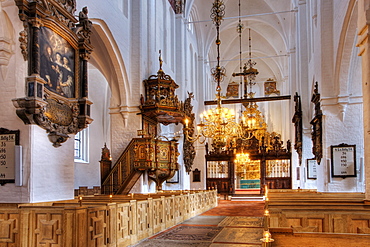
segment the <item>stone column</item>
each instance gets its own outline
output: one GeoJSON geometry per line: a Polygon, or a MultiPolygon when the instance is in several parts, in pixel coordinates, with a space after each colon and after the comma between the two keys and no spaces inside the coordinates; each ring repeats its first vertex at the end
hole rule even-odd
{"type": "Polygon", "coordinates": [[[360,49],[359,55],[362,57],[362,80],[363,102],[363,109],[364,131],[364,154],[365,182],[365,200],[370,201],[370,189],[366,189],[370,187],[370,144],[370,124],[370,45],[369,41],[370,27],[370,7],[369,0],[358,0],[358,28],[359,32],[358,43],[357,45],[360,49]]]}

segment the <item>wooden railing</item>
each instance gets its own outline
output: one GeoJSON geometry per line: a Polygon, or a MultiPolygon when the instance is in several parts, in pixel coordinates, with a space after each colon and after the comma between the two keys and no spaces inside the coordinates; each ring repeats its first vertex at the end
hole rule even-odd
{"type": "Polygon", "coordinates": [[[101,189],[101,193],[106,195],[115,194],[120,190],[122,186],[125,181],[134,171],[134,167],[133,163],[134,157],[134,149],[136,142],[137,138],[133,138],[119,158],[106,178],[102,183],[101,189]]]}
{"type": "Polygon", "coordinates": [[[146,195],[141,194],[119,195],[101,195],[82,197],[78,199],[63,201],[27,204],[0,204],[0,246],[9,247],[13,246],[22,247],[38,246],[79,247],[123,247],[132,245],[146,238],[217,206],[217,190],[208,190],[206,191],[179,191],[158,193],[146,195]]]}
{"type": "Polygon", "coordinates": [[[149,171],[149,177],[156,182],[157,190],[161,190],[162,184],[165,180],[171,178],[179,168],[179,166],[177,162],[179,154],[177,148],[178,143],[174,140],[162,140],[159,138],[133,138],[104,180],[102,184],[102,194],[128,194],[144,171],[149,171]]]}

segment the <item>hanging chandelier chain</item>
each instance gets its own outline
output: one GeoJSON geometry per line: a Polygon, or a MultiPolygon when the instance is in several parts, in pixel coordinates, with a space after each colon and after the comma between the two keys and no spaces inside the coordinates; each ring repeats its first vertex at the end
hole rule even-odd
{"type": "Polygon", "coordinates": [[[216,27],[216,31],[217,33],[216,37],[217,55],[217,66],[214,68],[212,68],[211,73],[215,82],[217,83],[216,92],[217,92],[216,96],[218,101],[221,101],[221,85],[220,85],[224,78],[225,74],[226,73],[225,68],[220,66],[220,46],[221,42],[220,37],[220,31],[219,31],[221,23],[225,14],[225,6],[222,0],[215,0],[212,7],[211,12],[211,18],[216,27]]]}
{"type": "Polygon", "coordinates": [[[217,34],[216,38],[217,52],[217,66],[211,69],[211,72],[213,79],[217,84],[216,91],[217,103],[217,107],[205,111],[200,116],[200,123],[197,125],[198,133],[194,139],[186,134],[189,133],[188,120],[185,120],[185,134],[190,141],[201,140],[209,139],[212,141],[212,145],[215,150],[221,151],[222,149],[230,147],[232,140],[241,136],[241,130],[240,126],[235,119],[235,114],[233,110],[222,106],[221,103],[221,83],[225,75],[225,68],[220,65],[220,25],[225,13],[225,6],[222,0],[215,0],[211,10],[211,17],[216,27],[217,34]]]}

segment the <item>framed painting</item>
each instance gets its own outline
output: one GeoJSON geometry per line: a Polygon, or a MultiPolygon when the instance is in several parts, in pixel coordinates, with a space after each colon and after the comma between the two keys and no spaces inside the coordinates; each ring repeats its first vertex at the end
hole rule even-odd
{"type": "Polygon", "coordinates": [[[90,39],[92,31],[92,23],[89,19],[87,7],[83,7],[76,20],[76,1],[63,1],[59,0],[49,1],[17,1],[17,5],[24,28],[19,34],[20,48],[24,59],[28,64],[28,74],[26,78],[26,96],[12,99],[18,117],[26,124],[35,124],[46,130],[50,142],[56,147],[67,141],[69,137],[86,128],[93,120],[90,116],[90,107],[92,103],[88,98],[88,60],[93,49],[90,39]]]}
{"type": "Polygon", "coordinates": [[[355,177],[357,176],[356,171],[356,145],[348,145],[344,143],[336,146],[331,146],[331,152],[332,160],[331,158],[332,164],[331,162],[332,168],[332,177],[340,177],[344,178],[349,177],[355,177]]]}
{"type": "Polygon", "coordinates": [[[69,98],[75,98],[76,93],[75,90],[76,86],[75,77],[75,67],[76,49],[65,39],[48,27],[40,27],[40,74],[41,78],[45,80],[45,88],[59,95],[69,98]]]}

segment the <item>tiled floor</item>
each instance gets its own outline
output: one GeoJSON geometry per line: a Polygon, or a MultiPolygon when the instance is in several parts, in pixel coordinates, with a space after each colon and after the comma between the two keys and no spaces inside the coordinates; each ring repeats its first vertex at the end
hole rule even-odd
{"type": "Polygon", "coordinates": [[[264,202],[229,201],[225,200],[220,200],[218,206],[198,216],[194,217],[141,242],[134,246],[141,247],[179,247],[188,246],[201,247],[205,246],[216,247],[242,247],[261,246],[261,241],[263,230],[263,214],[264,202]]]}

